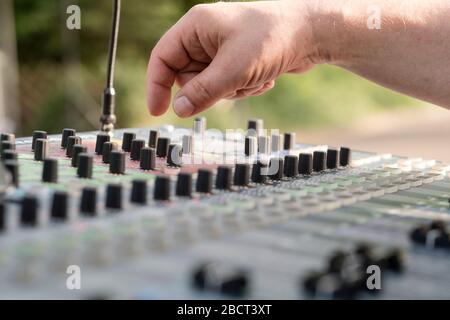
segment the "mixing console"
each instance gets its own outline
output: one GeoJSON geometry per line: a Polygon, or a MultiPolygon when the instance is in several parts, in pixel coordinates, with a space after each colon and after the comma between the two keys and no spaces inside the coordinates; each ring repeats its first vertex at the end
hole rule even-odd
{"type": "Polygon", "coordinates": [[[50,135],[36,130],[31,138],[16,138],[10,134],[1,135],[2,181],[0,214],[0,298],[115,299],[200,299],[231,298],[262,299],[343,298],[383,299],[414,298],[450,298],[450,215],[449,204],[450,190],[449,165],[436,161],[356,151],[344,147],[336,148],[298,144],[294,133],[279,134],[264,130],[262,120],[249,120],[248,131],[221,132],[207,129],[205,119],[197,118],[192,130],[165,126],[156,128],[117,130],[111,135],[104,133],[78,133],[72,129],[64,129],[61,135],[50,135]],[[67,287],[67,280],[74,265],[81,271],[81,291],[67,287]],[[374,265],[381,271],[381,285],[370,289],[367,284],[374,265]]]}

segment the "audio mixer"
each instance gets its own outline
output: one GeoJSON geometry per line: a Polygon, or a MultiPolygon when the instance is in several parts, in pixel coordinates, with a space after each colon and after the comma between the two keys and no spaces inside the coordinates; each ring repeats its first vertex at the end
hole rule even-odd
{"type": "Polygon", "coordinates": [[[61,135],[50,135],[43,131],[35,131],[31,138],[16,138],[11,134],[2,134],[1,143],[0,272],[0,299],[213,299],[412,299],[450,298],[450,190],[449,165],[438,161],[358,151],[345,147],[299,144],[294,133],[277,134],[264,129],[262,120],[249,120],[248,130],[223,133],[207,129],[205,118],[196,118],[192,129],[165,126],[143,129],[115,130],[113,134],[101,132],[78,133],[72,129],[64,129],[61,135]],[[81,290],[67,288],[68,270],[72,265],[80,269],[81,290]],[[379,267],[381,283],[376,289],[367,287],[370,266],[379,267]]]}

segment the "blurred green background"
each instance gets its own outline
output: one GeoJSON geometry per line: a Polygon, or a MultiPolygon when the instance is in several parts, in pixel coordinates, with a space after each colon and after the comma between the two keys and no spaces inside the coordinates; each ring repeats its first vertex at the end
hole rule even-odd
{"type": "MultiPolygon", "coordinates": [[[[51,132],[58,132],[64,127],[73,127],[79,130],[98,129],[101,95],[104,85],[112,6],[112,1],[104,0],[100,1],[84,0],[73,1],[59,0],[13,0],[19,66],[21,119],[17,132],[27,135],[37,128],[51,132]],[[67,6],[77,4],[81,9],[81,31],[70,31],[66,28],[67,6]]],[[[318,66],[313,71],[303,75],[287,75],[280,78],[272,91],[262,96],[233,102],[224,102],[205,113],[210,127],[231,128],[244,126],[248,116],[265,118],[266,126],[286,130],[294,130],[331,125],[345,125],[366,115],[395,108],[418,106],[422,103],[387,90],[342,70],[329,66],[318,66]]],[[[122,2],[122,13],[116,77],[118,127],[138,127],[166,123],[190,126],[192,120],[179,120],[172,111],[160,118],[151,117],[146,110],[146,68],[149,54],[161,35],[198,1],[176,0],[127,0],[122,2]]]]}

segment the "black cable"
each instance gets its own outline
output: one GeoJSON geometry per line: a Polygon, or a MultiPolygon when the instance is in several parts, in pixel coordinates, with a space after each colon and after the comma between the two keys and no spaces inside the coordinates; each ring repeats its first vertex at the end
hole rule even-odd
{"type": "Polygon", "coordinates": [[[107,78],[106,87],[103,93],[102,111],[102,115],[100,119],[101,125],[101,131],[105,131],[108,132],[113,130],[116,122],[115,109],[115,100],[114,77],[115,68],[116,60],[117,46],[119,30],[120,20],[121,4],[121,0],[114,0],[113,14],[112,27],[109,47],[109,51],[107,71],[107,78]]]}

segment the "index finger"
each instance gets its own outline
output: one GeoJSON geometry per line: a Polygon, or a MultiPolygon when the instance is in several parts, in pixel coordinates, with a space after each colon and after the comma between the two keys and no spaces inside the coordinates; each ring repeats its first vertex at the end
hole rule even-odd
{"type": "Polygon", "coordinates": [[[151,54],[147,71],[147,105],[150,113],[156,116],[164,114],[167,110],[170,104],[171,94],[171,89],[174,84],[178,71],[189,64],[190,58],[183,45],[180,24],[178,23],[167,32],[156,45],[151,54]]]}

